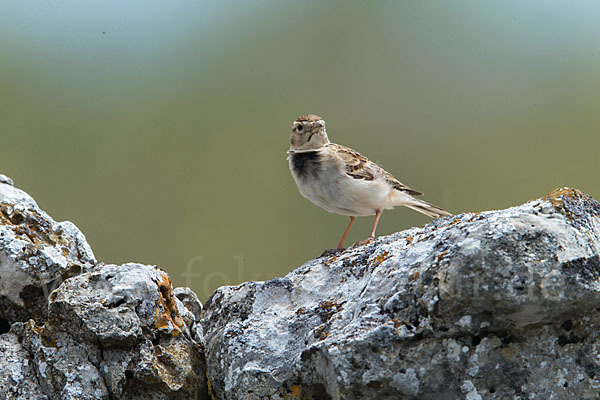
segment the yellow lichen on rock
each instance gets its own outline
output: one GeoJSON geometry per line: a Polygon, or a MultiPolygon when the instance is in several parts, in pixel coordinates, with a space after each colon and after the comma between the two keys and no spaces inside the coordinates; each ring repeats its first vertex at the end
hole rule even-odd
{"type": "Polygon", "coordinates": [[[387,251],[383,251],[383,252],[374,257],[372,261],[371,262],[371,266],[375,267],[382,263],[384,261],[385,261],[388,256],[389,252],[387,251]]]}
{"type": "Polygon", "coordinates": [[[579,190],[565,187],[554,190],[542,198],[542,200],[549,201],[555,209],[555,211],[564,215],[573,223],[576,219],[576,210],[572,205],[590,198],[588,195],[579,190]]]}
{"type": "Polygon", "coordinates": [[[298,398],[301,396],[302,392],[302,390],[300,386],[298,385],[292,385],[291,390],[291,394],[292,398],[298,398]]]}
{"type": "Polygon", "coordinates": [[[156,304],[154,320],[154,324],[157,329],[161,329],[172,330],[172,335],[177,336],[182,332],[180,328],[183,326],[184,322],[179,313],[172,290],[172,285],[169,277],[164,271],[161,275],[163,280],[158,282],[158,297],[156,304]]]}
{"type": "Polygon", "coordinates": [[[586,196],[584,193],[577,189],[565,187],[561,188],[558,188],[554,190],[547,195],[542,198],[542,200],[547,200],[551,202],[555,208],[560,207],[561,209],[563,204],[565,197],[574,198],[580,198],[586,196]]]}
{"type": "Polygon", "coordinates": [[[211,399],[212,400],[217,400],[212,388],[212,384],[210,380],[208,375],[208,371],[206,371],[205,376],[206,376],[207,388],[208,393],[211,399]]]}
{"type": "Polygon", "coordinates": [[[20,238],[30,242],[34,245],[43,245],[56,246],[54,245],[68,246],[69,242],[59,233],[54,232],[50,223],[35,210],[30,209],[20,210],[15,210],[11,204],[5,203],[0,203],[0,225],[4,225],[10,229],[20,238]]]}

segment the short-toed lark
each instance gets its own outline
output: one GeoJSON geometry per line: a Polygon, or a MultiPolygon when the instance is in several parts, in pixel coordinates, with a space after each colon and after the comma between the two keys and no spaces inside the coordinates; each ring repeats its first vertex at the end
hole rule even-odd
{"type": "Polygon", "coordinates": [[[337,247],[342,249],[343,243],[357,216],[376,215],[370,236],[365,240],[358,242],[357,246],[368,243],[374,239],[376,227],[384,209],[391,209],[395,206],[405,206],[434,218],[452,215],[441,208],[418,199],[412,196],[422,194],[401,183],[389,173],[359,153],[349,148],[330,142],[326,132],[324,120],[318,116],[309,114],[300,116],[293,124],[288,155],[290,170],[301,194],[317,205],[330,212],[348,216],[350,220],[337,247]]]}

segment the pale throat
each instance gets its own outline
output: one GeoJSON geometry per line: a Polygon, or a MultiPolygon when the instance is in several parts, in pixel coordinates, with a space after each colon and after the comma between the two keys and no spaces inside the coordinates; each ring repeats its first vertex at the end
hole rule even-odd
{"type": "Polygon", "coordinates": [[[322,132],[314,133],[310,139],[311,140],[307,140],[302,143],[298,143],[298,137],[292,136],[290,140],[290,150],[295,151],[312,151],[317,150],[330,143],[327,135],[325,131],[322,132]]]}

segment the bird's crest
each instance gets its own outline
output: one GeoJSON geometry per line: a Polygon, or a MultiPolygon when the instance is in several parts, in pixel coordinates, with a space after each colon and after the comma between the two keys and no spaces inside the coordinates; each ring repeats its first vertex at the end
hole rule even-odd
{"type": "Polygon", "coordinates": [[[296,122],[312,122],[321,120],[323,119],[319,116],[312,114],[304,114],[306,115],[302,115],[296,119],[296,122]]]}

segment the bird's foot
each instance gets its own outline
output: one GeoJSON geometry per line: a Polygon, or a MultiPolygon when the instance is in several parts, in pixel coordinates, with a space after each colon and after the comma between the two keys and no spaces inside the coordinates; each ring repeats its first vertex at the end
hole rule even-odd
{"type": "Polygon", "coordinates": [[[346,249],[342,247],[337,247],[339,248],[329,249],[325,250],[320,256],[319,258],[324,257],[334,256],[344,251],[346,249]]]}
{"type": "Polygon", "coordinates": [[[367,239],[356,242],[353,246],[353,247],[357,247],[365,245],[370,243],[374,241],[374,237],[373,236],[369,236],[367,239]]]}

